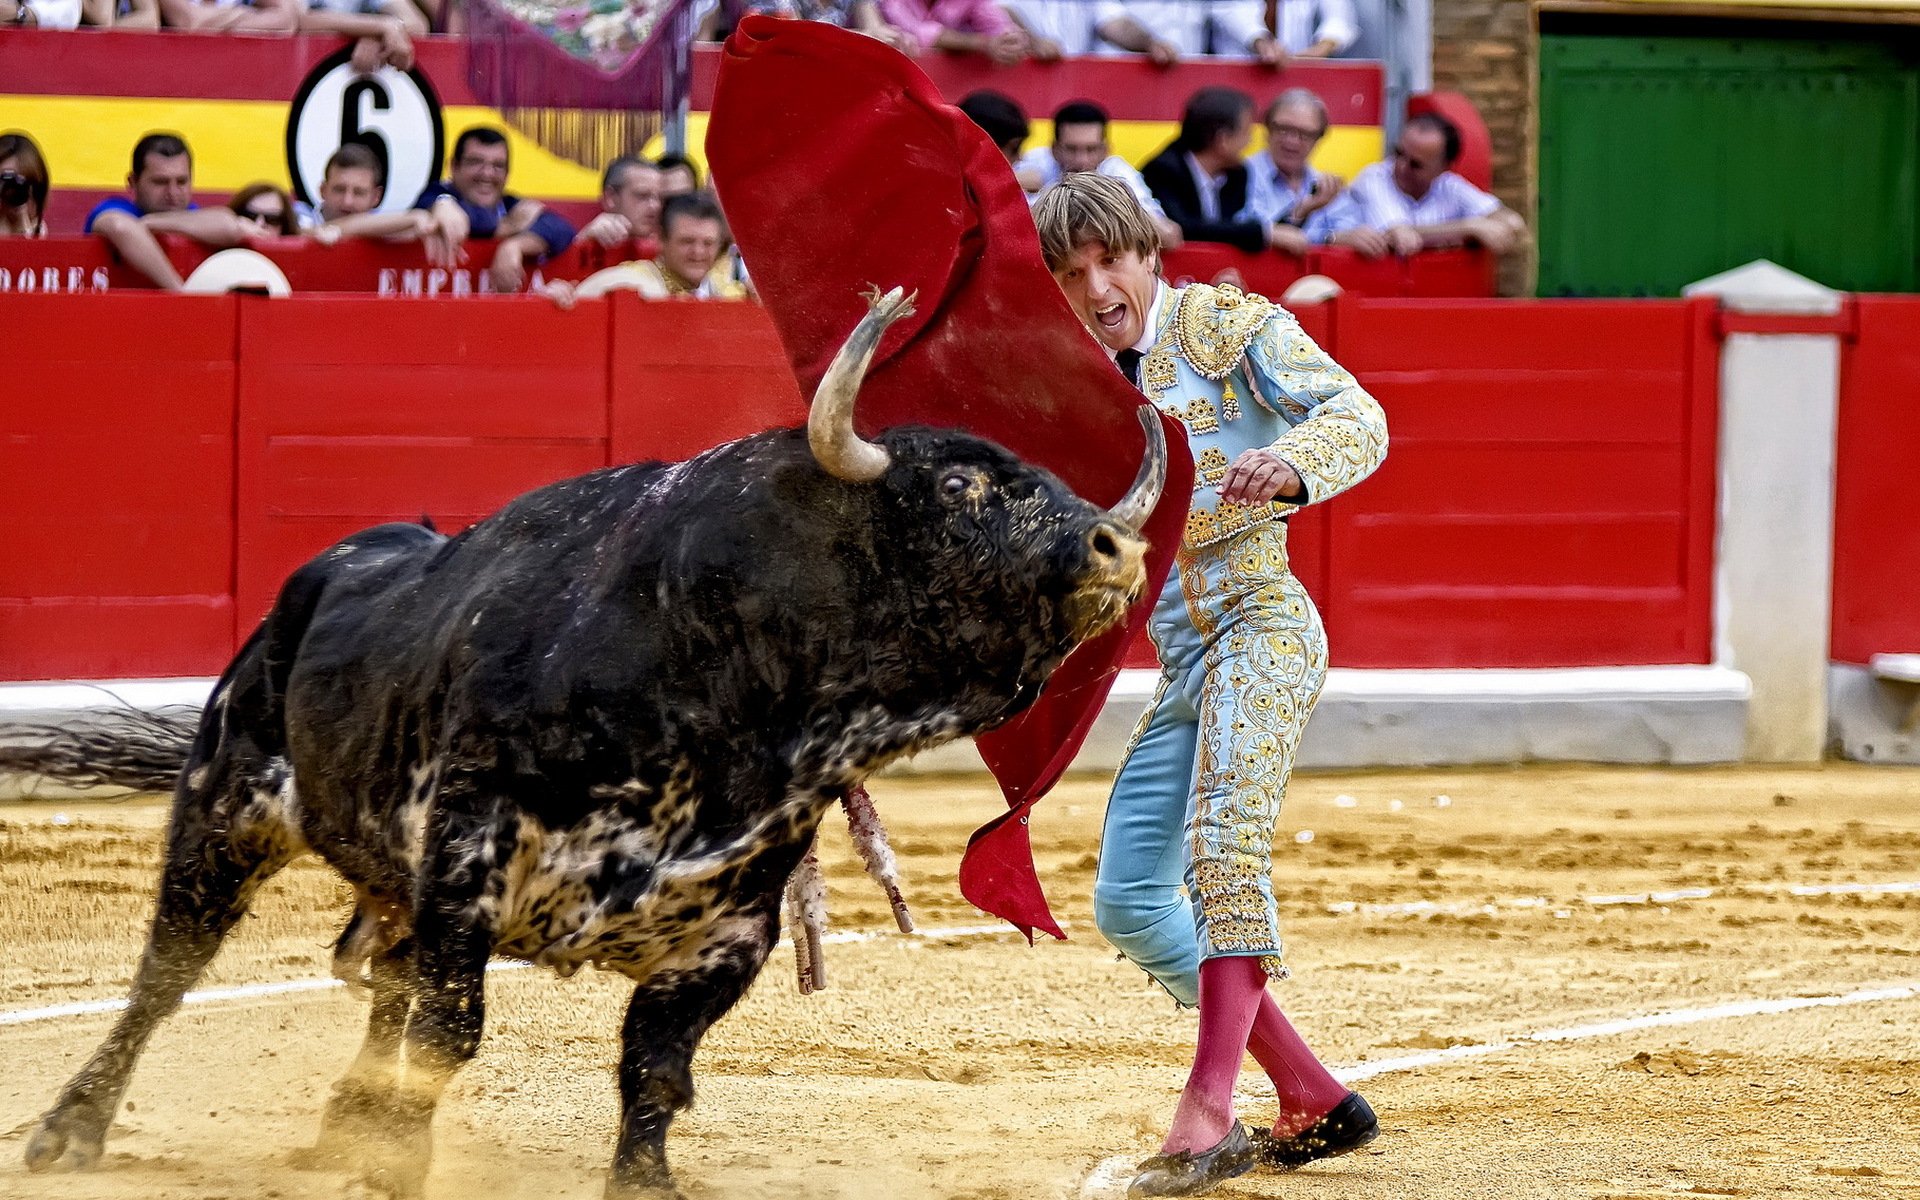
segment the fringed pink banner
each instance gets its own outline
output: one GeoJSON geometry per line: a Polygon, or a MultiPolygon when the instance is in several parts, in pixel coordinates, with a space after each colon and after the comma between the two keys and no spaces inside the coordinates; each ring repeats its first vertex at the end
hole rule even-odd
{"type": "Polygon", "coordinates": [[[665,116],[683,103],[690,80],[689,49],[693,32],[692,0],[468,0],[468,80],[476,97],[498,109],[520,131],[552,153],[596,170],[619,155],[636,154],[660,131],[665,116]]]}

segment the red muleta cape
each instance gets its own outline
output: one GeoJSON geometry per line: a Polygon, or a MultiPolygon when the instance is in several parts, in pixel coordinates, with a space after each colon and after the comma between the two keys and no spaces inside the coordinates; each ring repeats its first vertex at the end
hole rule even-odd
{"type": "MultiPolygon", "coordinates": [[[[1076,318],[1044,265],[1025,195],[998,150],[907,58],[876,40],[822,23],[748,16],[724,47],[706,150],[730,226],[805,396],[812,393],[844,338],[866,312],[863,288],[919,290],[915,314],[889,329],[859,396],[857,422],[866,434],[902,423],[964,428],[1056,473],[1081,496],[1102,506],[1118,502],[1132,482],[1146,446],[1135,412],[1143,402],[1076,318]]],[[[972,836],[960,869],[961,892],[971,903],[1022,928],[1062,937],[1036,877],[1027,830],[1028,810],[1060,778],[1088,731],[1167,574],[1184,525],[1193,467],[1182,427],[1163,416],[1170,461],[1163,501],[1147,524],[1149,588],[1124,625],[1071,654],[1027,712],[976,740],[1011,809],[972,836]]]]}

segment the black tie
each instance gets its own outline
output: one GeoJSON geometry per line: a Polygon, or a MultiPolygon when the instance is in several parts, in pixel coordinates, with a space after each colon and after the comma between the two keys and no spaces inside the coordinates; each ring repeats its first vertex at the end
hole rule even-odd
{"type": "Polygon", "coordinates": [[[1139,383],[1139,365],[1143,356],[1141,351],[1129,348],[1118,352],[1116,359],[1117,365],[1128,381],[1137,387],[1139,383]]]}

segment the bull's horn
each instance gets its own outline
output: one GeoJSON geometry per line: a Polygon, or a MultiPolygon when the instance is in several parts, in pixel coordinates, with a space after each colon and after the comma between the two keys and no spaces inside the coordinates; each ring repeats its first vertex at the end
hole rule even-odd
{"type": "Polygon", "coordinates": [[[856,397],[881,337],[892,323],[911,314],[916,293],[906,294],[898,286],[883,295],[868,294],[869,310],[840,349],[816,391],[807,421],[810,450],[827,473],[849,482],[866,483],[878,479],[888,468],[891,459],[885,448],[862,439],[855,431],[853,415],[856,397]]]}
{"type": "Polygon", "coordinates": [[[1109,511],[1109,517],[1126,528],[1138,532],[1152,513],[1162,493],[1166,480],[1168,457],[1165,435],[1157,410],[1149,405],[1141,405],[1136,413],[1146,433],[1146,452],[1136,478],[1126,496],[1109,511]]]}

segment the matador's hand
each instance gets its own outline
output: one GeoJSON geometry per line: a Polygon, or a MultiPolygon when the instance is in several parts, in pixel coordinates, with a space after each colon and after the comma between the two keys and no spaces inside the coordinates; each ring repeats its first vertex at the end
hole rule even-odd
{"type": "Polygon", "coordinates": [[[1266,449],[1253,449],[1244,452],[1231,464],[1219,489],[1223,501],[1242,504],[1260,504],[1276,499],[1295,500],[1304,497],[1305,487],[1293,467],[1266,449]]]}

